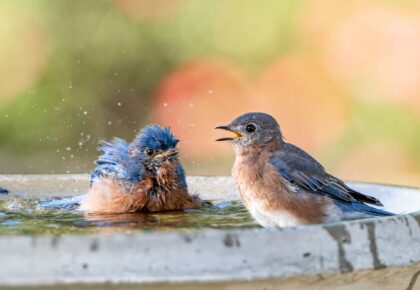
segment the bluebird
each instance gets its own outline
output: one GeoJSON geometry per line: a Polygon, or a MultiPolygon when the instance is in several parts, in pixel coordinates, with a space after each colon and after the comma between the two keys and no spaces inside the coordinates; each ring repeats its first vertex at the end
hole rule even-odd
{"type": "Polygon", "coordinates": [[[240,193],[241,200],[254,219],[264,227],[284,227],[305,224],[323,223],[349,219],[366,218],[380,216],[389,216],[393,214],[369,205],[382,206],[381,202],[375,198],[356,191],[349,187],[340,179],[326,172],[323,166],[307,153],[293,144],[285,142],[279,125],[273,117],[264,113],[247,113],[238,117],[226,126],[220,126],[216,128],[233,132],[233,137],[220,138],[215,141],[228,141],[232,143],[236,158],[232,170],[232,174],[240,193]]]}
{"type": "MultiPolygon", "coordinates": [[[[175,211],[188,209],[199,208],[204,204],[198,196],[189,194],[186,181],[184,169],[179,161],[177,145],[179,141],[175,138],[170,129],[156,125],[150,125],[142,129],[130,145],[124,140],[117,138],[107,141],[100,141],[98,150],[102,153],[96,161],[96,167],[91,174],[90,188],[86,195],[74,198],[72,203],[79,203],[82,211],[90,213],[122,213],[145,212],[175,211]]],[[[57,201],[54,206],[66,205],[66,201],[57,201]]]]}
{"type": "Polygon", "coordinates": [[[10,192],[8,190],[0,187],[0,194],[6,195],[10,192]]]}

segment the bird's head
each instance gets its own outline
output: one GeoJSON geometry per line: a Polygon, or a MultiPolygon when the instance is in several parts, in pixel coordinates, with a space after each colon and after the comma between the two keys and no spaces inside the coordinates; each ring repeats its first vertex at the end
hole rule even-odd
{"type": "Polygon", "coordinates": [[[279,125],[273,117],[265,113],[258,113],[255,112],[251,113],[247,113],[240,116],[235,119],[228,125],[216,127],[216,129],[220,129],[232,132],[233,136],[218,139],[215,141],[231,141],[236,146],[244,147],[255,146],[263,146],[275,139],[282,142],[282,136],[279,125]]]}
{"type": "Polygon", "coordinates": [[[178,162],[178,149],[176,148],[179,140],[175,138],[173,134],[169,128],[152,124],[154,125],[149,125],[142,129],[130,145],[130,154],[135,158],[141,159],[145,166],[145,167],[154,172],[155,172],[159,169],[163,162],[169,161],[170,162],[178,162]]]}

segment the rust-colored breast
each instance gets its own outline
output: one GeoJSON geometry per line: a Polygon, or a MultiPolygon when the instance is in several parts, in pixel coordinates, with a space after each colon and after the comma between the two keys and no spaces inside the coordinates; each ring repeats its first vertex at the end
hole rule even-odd
{"type": "Polygon", "coordinates": [[[156,189],[156,194],[154,199],[150,199],[147,208],[148,211],[172,211],[196,208],[200,208],[203,203],[198,196],[189,194],[187,188],[182,187],[176,170],[177,164],[176,162],[165,161],[161,166],[156,175],[156,179],[158,186],[156,189]]]}
{"type": "Polygon", "coordinates": [[[239,189],[242,201],[252,215],[259,215],[261,219],[274,219],[283,215],[287,214],[288,219],[296,219],[296,224],[307,224],[323,222],[326,216],[326,209],[329,201],[324,197],[302,192],[294,192],[293,187],[285,180],[281,176],[278,172],[269,162],[269,154],[264,152],[257,156],[249,155],[237,157],[232,173],[239,189]]]}
{"type": "Polygon", "coordinates": [[[81,203],[80,210],[92,213],[128,213],[141,211],[146,212],[174,211],[201,207],[203,203],[199,197],[194,195],[189,194],[187,189],[181,186],[179,180],[176,170],[176,162],[164,162],[157,173],[155,182],[150,175],[146,177],[133,188],[126,192],[114,179],[106,178],[94,183],[88,192],[86,197],[81,203]]]}
{"type": "Polygon", "coordinates": [[[147,177],[139,183],[130,192],[125,192],[115,180],[107,178],[105,178],[98,182],[94,183],[88,192],[86,198],[81,203],[80,209],[83,211],[93,213],[125,213],[136,212],[145,207],[148,201],[147,191],[154,185],[151,179],[147,177]]]}

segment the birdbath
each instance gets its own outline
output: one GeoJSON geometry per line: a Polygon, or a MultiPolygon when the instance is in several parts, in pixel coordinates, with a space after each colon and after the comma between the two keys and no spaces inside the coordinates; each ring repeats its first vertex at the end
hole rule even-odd
{"type": "MultiPolygon", "coordinates": [[[[83,289],[136,289],[141,285],[146,289],[208,289],[334,289],[420,289],[420,261],[420,213],[409,213],[420,209],[420,189],[407,187],[362,183],[348,183],[355,189],[379,198],[387,210],[400,213],[396,216],[278,229],[265,229],[251,223],[246,227],[231,226],[223,228],[211,227],[190,230],[171,228],[161,231],[134,229],[127,231],[107,231],[106,224],[102,226],[103,231],[88,233],[37,234],[32,232],[0,235],[0,289],[11,287],[38,289],[50,288],[83,289]]],[[[85,193],[89,185],[89,175],[0,175],[0,184],[11,191],[9,196],[0,198],[15,202],[73,196],[85,193]]],[[[191,192],[199,194],[203,199],[216,200],[221,204],[238,201],[238,194],[230,177],[201,177],[196,176],[186,178],[191,192]]],[[[14,224],[2,224],[3,229],[14,224]]]]}

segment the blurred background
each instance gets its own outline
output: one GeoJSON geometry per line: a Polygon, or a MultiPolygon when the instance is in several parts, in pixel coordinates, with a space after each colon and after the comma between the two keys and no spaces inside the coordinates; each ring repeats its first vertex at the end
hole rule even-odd
{"type": "Polygon", "coordinates": [[[224,134],[213,129],[217,125],[226,124],[239,114],[249,111],[265,111],[277,118],[288,141],[300,146],[320,160],[330,172],[348,180],[370,181],[420,186],[420,2],[415,0],[394,1],[338,0],[211,0],[110,0],[106,1],[64,0],[0,0],[0,173],[72,173],[89,172],[97,155],[96,144],[99,139],[117,136],[131,140],[140,127],[148,123],[155,122],[170,126],[179,138],[184,163],[190,175],[229,175],[234,156],[229,145],[212,141],[224,134]]]}

